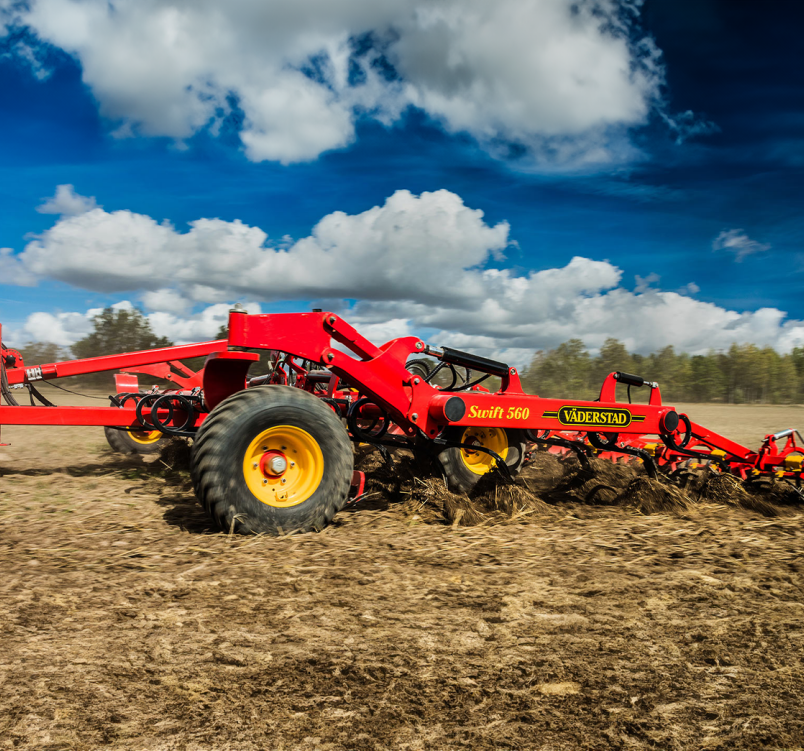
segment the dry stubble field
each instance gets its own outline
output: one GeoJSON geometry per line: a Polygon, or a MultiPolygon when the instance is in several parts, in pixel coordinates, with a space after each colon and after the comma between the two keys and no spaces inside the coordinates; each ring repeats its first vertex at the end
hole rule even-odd
{"type": "MultiPolygon", "coordinates": [[[[645,513],[628,497],[634,476],[606,476],[609,487],[584,503],[583,488],[566,480],[573,470],[542,454],[523,477],[535,495],[503,513],[477,501],[481,514],[461,513],[432,493],[433,485],[406,477],[404,463],[380,471],[369,499],[341,513],[325,532],[276,539],[231,537],[211,531],[192,494],[181,451],[148,463],[111,454],[99,429],[5,428],[0,456],[0,635],[0,749],[333,749],[800,749],[804,743],[802,508],[787,504],[759,504],[760,511],[739,508],[700,494],[674,495],[663,513],[645,513]]],[[[688,406],[692,418],[754,446],[764,432],[803,423],[804,408],[688,406]]]]}

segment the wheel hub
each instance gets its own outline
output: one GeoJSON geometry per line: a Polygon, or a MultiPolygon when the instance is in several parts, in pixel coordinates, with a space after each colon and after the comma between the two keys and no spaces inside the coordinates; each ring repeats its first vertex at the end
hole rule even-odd
{"type": "Polygon", "coordinates": [[[314,493],[321,482],[324,472],[324,462],[322,450],[315,439],[307,431],[292,425],[278,425],[262,431],[253,438],[243,457],[243,475],[247,486],[259,501],[273,507],[288,507],[302,503],[314,493]]]}
{"type": "MultiPolygon", "coordinates": [[[[503,429],[493,428],[469,427],[462,434],[461,443],[473,445],[485,448],[495,452],[505,461],[508,451],[508,443],[506,434],[503,429]]],[[[472,448],[461,448],[461,457],[465,466],[475,474],[482,475],[489,471],[495,464],[494,458],[485,451],[478,451],[472,448]]]]}
{"type": "Polygon", "coordinates": [[[129,430],[129,436],[137,443],[147,445],[155,443],[162,438],[162,434],[160,430],[144,431],[137,431],[129,430]]]}
{"type": "Polygon", "coordinates": [[[269,450],[264,453],[260,461],[260,471],[267,477],[279,477],[283,475],[288,468],[288,460],[285,454],[280,451],[274,450],[269,450]]]}
{"type": "MultiPolygon", "coordinates": [[[[463,442],[467,444],[474,445],[479,444],[478,439],[474,436],[470,436],[463,442]]],[[[466,455],[476,455],[478,452],[471,448],[464,448],[463,450],[466,455]]]]}

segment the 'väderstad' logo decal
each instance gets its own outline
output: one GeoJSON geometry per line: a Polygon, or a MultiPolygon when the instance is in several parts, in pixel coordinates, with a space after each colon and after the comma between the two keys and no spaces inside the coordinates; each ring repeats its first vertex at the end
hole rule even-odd
{"type": "Polygon", "coordinates": [[[542,417],[556,418],[565,426],[591,425],[604,427],[625,428],[633,422],[643,422],[646,417],[639,415],[634,415],[627,409],[563,406],[556,412],[544,412],[542,417]]]}

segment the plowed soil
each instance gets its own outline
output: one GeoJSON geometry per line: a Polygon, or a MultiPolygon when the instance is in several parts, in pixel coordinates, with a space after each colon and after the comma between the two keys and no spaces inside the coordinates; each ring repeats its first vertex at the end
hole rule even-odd
{"type": "MultiPolygon", "coordinates": [[[[804,744],[804,591],[802,587],[803,508],[784,492],[759,497],[723,478],[703,478],[685,490],[649,480],[633,467],[594,462],[592,474],[539,453],[516,488],[487,484],[474,499],[449,495],[439,478],[423,475],[406,456],[387,467],[375,453],[362,450],[357,460],[374,470],[366,499],[339,514],[323,533],[276,538],[231,536],[214,531],[193,498],[182,445],[146,462],[110,453],[99,429],[5,428],[0,453],[0,749],[229,749],[244,750],[459,749],[800,749],[804,744]]],[[[802,411],[778,410],[777,430],[802,411]]]]}

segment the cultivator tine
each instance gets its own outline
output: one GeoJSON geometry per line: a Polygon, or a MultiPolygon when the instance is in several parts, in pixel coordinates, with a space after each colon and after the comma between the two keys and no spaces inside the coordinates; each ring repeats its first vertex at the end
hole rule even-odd
{"type": "Polygon", "coordinates": [[[591,470],[589,459],[590,448],[582,442],[576,441],[554,436],[544,437],[537,437],[532,431],[528,431],[528,436],[531,441],[545,445],[561,447],[573,451],[582,467],[586,470],[591,470]]]}
{"type": "Polygon", "coordinates": [[[514,478],[508,465],[504,459],[497,453],[491,449],[475,443],[464,443],[455,441],[451,441],[439,438],[432,441],[436,445],[445,448],[458,448],[475,452],[480,452],[486,454],[492,458],[495,463],[494,467],[499,473],[506,484],[515,484],[514,478]]]}
{"type": "Polygon", "coordinates": [[[653,479],[657,479],[659,475],[658,467],[656,462],[649,452],[643,449],[625,446],[621,446],[612,450],[616,452],[634,456],[642,460],[643,464],[648,475],[653,479]]]}

